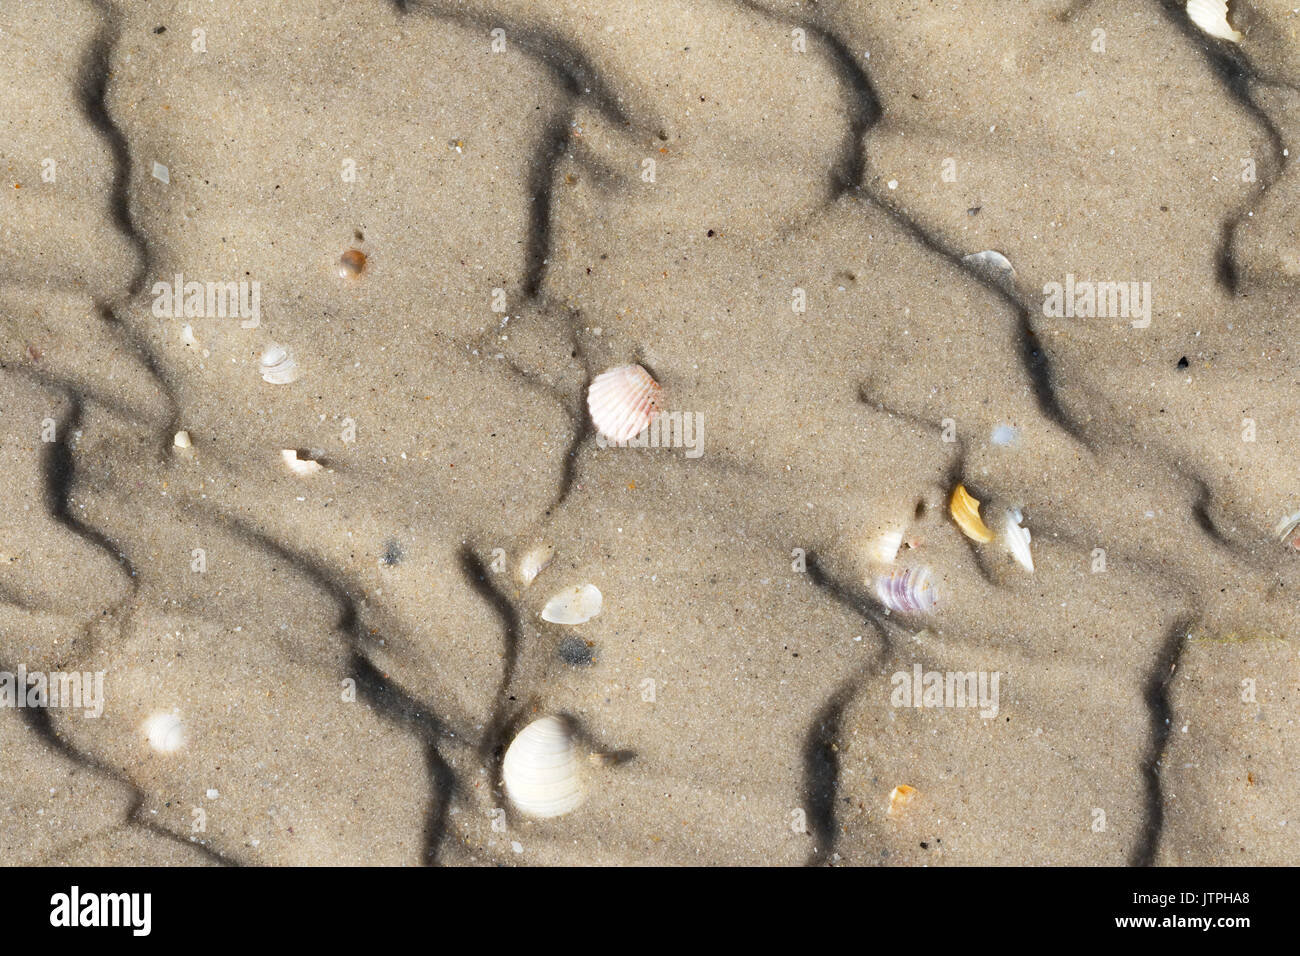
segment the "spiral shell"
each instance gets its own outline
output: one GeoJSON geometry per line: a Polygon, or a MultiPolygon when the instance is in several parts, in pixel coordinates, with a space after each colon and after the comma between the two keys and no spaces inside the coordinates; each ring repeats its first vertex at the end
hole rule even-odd
{"type": "Polygon", "coordinates": [[[578,745],[567,721],[557,716],[547,716],[531,722],[514,738],[505,754],[502,765],[502,777],[506,794],[514,806],[523,813],[538,818],[555,817],[575,810],[583,801],[582,761],[578,745]]]}
{"type": "Polygon", "coordinates": [[[602,609],[603,599],[601,592],[594,584],[570,586],[551,597],[542,610],[540,615],[542,619],[551,623],[570,625],[582,624],[598,615],[602,609]]]}
{"type": "Polygon", "coordinates": [[[298,372],[297,363],[287,349],[278,345],[271,345],[263,353],[259,362],[261,376],[266,382],[277,385],[290,384],[298,378],[298,372]]]}
{"type": "Polygon", "coordinates": [[[1188,0],[1186,11],[1189,18],[1196,26],[1209,35],[1239,44],[1243,38],[1242,34],[1232,27],[1228,20],[1229,6],[1227,0],[1188,0]]]}
{"type": "Polygon", "coordinates": [[[1023,515],[1019,509],[1009,509],[1006,515],[1004,530],[1004,535],[1007,546],[1015,560],[1031,573],[1035,570],[1030,546],[1031,536],[1029,530],[1021,525],[1023,515]]]}
{"type": "Polygon", "coordinates": [[[930,570],[924,566],[893,571],[877,577],[875,581],[876,594],[881,603],[891,611],[908,614],[929,612],[937,603],[940,595],[933,584],[930,570]]]}
{"type": "Polygon", "coordinates": [[[588,393],[588,406],[594,426],[603,437],[614,442],[623,442],[633,438],[646,428],[658,413],[662,388],[642,366],[633,364],[616,367],[603,372],[593,380],[588,393]]]}
{"type": "Polygon", "coordinates": [[[980,502],[969,494],[961,483],[955,487],[950,500],[950,514],[954,520],[966,536],[980,543],[987,543],[993,540],[994,534],[983,522],[979,514],[980,502]]]}
{"type": "Polygon", "coordinates": [[[181,749],[185,742],[184,726],[178,712],[155,712],[146,719],[142,728],[151,748],[158,753],[167,754],[173,753],[181,749]]]}

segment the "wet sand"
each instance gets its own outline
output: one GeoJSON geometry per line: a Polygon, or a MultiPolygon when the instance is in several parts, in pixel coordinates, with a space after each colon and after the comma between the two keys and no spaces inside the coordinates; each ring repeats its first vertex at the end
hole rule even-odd
{"type": "Polygon", "coordinates": [[[1233,4],[1240,44],[1206,37],[1175,2],[412,2],[288,0],[273,4],[30,0],[0,28],[2,245],[0,672],[102,674],[102,708],[0,706],[0,849],[7,864],[1293,864],[1300,849],[1297,608],[1300,554],[1278,522],[1300,510],[1300,243],[1295,170],[1300,15],[1278,0],[1233,4]],[[503,790],[501,760],[518,731],[542,715],[564,715],[580,750],[619,756],[584,768],[582,805],[557,818],[530,818],[503,790]],[[585,400],[595,375],[635,362],[662,384],[665,411],[692,415],[694,447],[603,447],[585,400]],[[928,674],[997,675],[997,698],[972,707],[913,695],[928,674]],[[574,626],[540,618],[553,594],[589,582],[604,596],[599,615],[574,626]],[[175,283],[242,284],[247,314],[170,301],[175,283]],[[938,602],[923,611],[892,606],[876,583],[927,568],[938,602]],[[1052,284],[1123,283],[1130,309],[1103,295],[1066,312],[1049,306],[1052,284]],[[949,514],[957,484],[975,496],[993,540],[974,541],[949,514]],[[1016,510],[1031,533],[1032,573],[1008,553],[1005,519],[1016,510]],[[293,363],[292,382],[264,379],[263,356],[279,346],[293,363]],[[555,557],[529,582],[520,561],[545,544],[555,557]],[[991,249],[1015,271],[993,273],[964,258],[991,249]],[[360,275],[339,275],[341,254],[364,252],[360,275]],[[289,469],[283,451],[321,466],[289,469]]]}

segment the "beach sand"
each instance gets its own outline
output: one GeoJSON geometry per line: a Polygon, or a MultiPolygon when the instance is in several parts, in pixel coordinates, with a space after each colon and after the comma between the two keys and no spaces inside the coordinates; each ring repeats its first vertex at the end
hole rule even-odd
{"type": "Polygon", "coordinates": [[[1,411],[0,672],[102,675],[102,706],[0,707],[0,857],[6,864],[1283,864],[1300,853],[1300,652],[1296,635],[1300,556],[1278,522],[1300,510],[1300,186],[1287,145],[1300,142],[1300,14],[1279,0],[1233,3],[1241,43],[1210,39],[1176,2],[715,2],[26,0],[0,26],[1,411]],[[562,714],[583,760],[581,806],[553,819],[528,816],[502,789],[502,755],[523,726],[562,714]],[[671,447],[604,447],[587,413],[587,386],[605,369],[642,364],[697,430],[671,447]],[[245,284],[255,316],[169,309],[170,289],[188,282],[245,284]],[[1135,289],[1130,311],[1050,308],[1050,288],[1104,282],[1135,289]],[[998,681],[980,707],[910,697],[929,673],[998,681]],[[875,582],[927,567],[938,599],[928,612],[888,607],[875,582]],[[600,614],[574,626],[539,617],[553,594],[586,583],[603,593],[600,614]],[[949,515],[958,483],[976,498],[994,540],[976,543],[949,515]],[[1008,553],[1004,520],[1016,508],[1032,535],[1032,574],[1008,553]],[[261,357],[278,345],[296,366],[292,383],[265,381],[261,357]],[[546,545],[555,556],[530,583],[518,574],[522,558],[546,545]],[[1006,257],[1009,277],[963,259],[988,249],[1006,257]],[[301,475],[284,466],[286,448],[322,466],[301,475]],[[348,249],[366,256],[360,275],[338,274],[348,249]]]}

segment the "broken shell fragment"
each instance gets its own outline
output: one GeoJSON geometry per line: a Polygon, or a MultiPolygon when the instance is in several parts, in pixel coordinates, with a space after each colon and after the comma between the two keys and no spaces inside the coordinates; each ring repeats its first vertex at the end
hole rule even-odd
{"type": "Polygon", "coordinates": [[[526,587],[541,573],[554,557],[555,549],[551,544],[540,544],[526,552],[520,560],[518,568],[518,575],[522,584],[526,587]]]}
{"type": "Polygon", "coordinates": [[[142,728],[151,748],[157,752],[167,754],[177,752],[185,743],[184,728],[179,714],[175,712],[156,712],[147,718],[142,728]]]}
{"type": "Polygon", "coordinates": [[[891,611],[908,614],[928,612],[938,603],[939,594],[933,583],[930,570],[923,566],[892,571],[875,579],[875,591],[880,602],[891,611]]]}
{"type": "Polygon", "coordinates": [[[603,601],[601,592],[592,584],[570,586],[551,597],[541,612],[542,619],[549,622],[566,625],[576,625],[585,623],[600,613],[603,601]]]}
{"type": "Polygon", "coordinates": [[[1200,30],[1214,37],[1239,44],[1243,38],[1242,34],[1232,27],[1228,20],[1229,4],[1226,0],[1188,0],[1186,11],[1189,18],[1200,30]]]}
{"type": "Polygon", "coordinates": [[[192,440],[187,430],[181,430],[175,433],[173,443],[175,448],[187,449],[192,447],[192,440]]]}
{"type": "Polygon", "coordinates": [[[506,794],[515,807],[529,816],[544,818],[559,816],[574,810],[583,803],[584,793],[582,777],[583,763],[576,740],[567,721],[557,716],[547,716],[531,722],[514,738],[505,754],[502,765],[502,778],[506,794]]]}
{"type": "Polygon", "coordinates": [[[1018,509],[1009,509],[1006,515],[1004,529],[1006,543],[1014,559],[1031,573],[1035,571],[1030,546],[1031,536],[1029,530],[1021,525],[1023,518],[1022,512],[1018,509]]]}
{"type": "Polygon", "coordinates": [[[313,457],[311,453],[293,449],[283,449],[281,453],[282,459],[291,472],[300,476],[309,476],[322,470],[322,463],[313,457]]]}
{"type": "Polygon", "coordinates": [[[983,522],[979,514],[980,502],[968,493],[962,484],[957,484],[950,499],[950,514],[959,527],[967,537],[981,543],[987,543],[993,540],[994,534],[983,522]]]}
{"type": "Polygon", "coordinates": [[[1293,533],[1300,529],[1300,510],[1282,518],[1275,528],[1275,533],[1283,542],[1287,542],[1294,548],[1300,551],[1300,533],[1291,538],[1293,533]]]}
{"type": "Polygon", "coordinates": [[[894,787],[889,796],[889,803],[887,812],[888,816],[898,816],[909,804],[917,792],[915,788],[905,784],[894,787]]]}
{"type": "Polygon", "coordinates": [[[272,345],[263,352],[259,362],[261,375],[264,380],[271,384],[279,385],[293,383],[298,377],[298,368],[295,360],[283,346],[272,345]]]}
{"type": "Polygon", "coordinates": [[[620,442],[632,439],[647,427],[659,411],[662,388],[642,366],[633,364],[616,367],[603,372],[593,380],[588,393],[588,406],[592,421],[600,435],[611,441],[620,442]]]}
{"type": "Polygon", "coordinates": [[[893,563],[903,542],[904,531],[900,529],[885,532],[878,536],[872,543],[869,550],[871,559],[877,563],[886,564],[893,563]]]}

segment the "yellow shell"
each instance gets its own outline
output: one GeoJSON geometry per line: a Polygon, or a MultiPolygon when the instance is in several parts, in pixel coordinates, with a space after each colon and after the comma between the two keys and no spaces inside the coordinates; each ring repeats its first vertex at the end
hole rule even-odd
{"type": "Polygon", "coordinates": [[[993,540],[994,534],[983,522],[979,514],[980,502],[972,497],[966,490],[962,484],[958,484],[953,491],[950,501],[950,514],[966,536],[980,543],[987,543],[993,540]]]}

